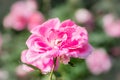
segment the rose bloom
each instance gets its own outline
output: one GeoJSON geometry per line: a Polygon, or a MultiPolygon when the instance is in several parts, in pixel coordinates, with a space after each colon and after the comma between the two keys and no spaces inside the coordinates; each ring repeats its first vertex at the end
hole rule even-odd
{"type": "MultiPolygon", "coordinates": [[[[22,53],[21,58],[22,62],[25,63],[29,64],[38,68],[39,70],[40,68],[40,70],[43,74],[47,74],[45,73],[50,72],[53,66],[53,58],[47,58],[45,57],[41,58],[41,54],[28,50],[24,50],[22,53]]],[[[28,69],[30,72],[29,68],[28,69]]]]}
{"type": "Polygon", "coordinates": [[[91,13],[91,12],[86,9],[82,8],[84,9],[78,9],[75,13],[75,18],[78,23],[84,23],[82,24],[90,23],[91,22],[92,24],[93,20],[93,17],[91,13]]]}
{"type": "Polygon", "coordinates": [[[32,33],[26,42],[28,49],[28,50],[23,51],[22,54],[21,59],[23,63],[31,64],[32,65],[40,69],[42,73],[47,73],[51,71],[53,67],[53,66],[57,66],[59,62],[57,61],[59,61],[67,65],[70,60],[70,58],[85,58],[91,53],[92,49],[92,48],[88,41],[88,34],[85,28],[77,25],[72,21],[70,20],[66,20],[61,23],[59,19],[58,18],[54,18],[45,22],[41,25],[38,26],[32,29],[31,32],[32,33]],[[55,60],[56,59],[58,60],[55,60]],[[55,61],[57,62],[54,62],[55,61]],[[57,64],[54,64],[55,63],[57,64]]]}
{"type": "Polygon", "coordinates": [[[12,28],[18,31],[20,31],[24,29],[25,29],[26,24],[27,20],[24,16],[21,15],[9,14],[4,18],[3,24],[5,28],[12,28]]]}
{"type": "Polygon", "coordinates": [[[42,13],[37,11],[35,12],[29,16],[28,23],[28,29],[29,31],[33,29],[32,28],[36,27],[38,25],[42,24],[45,20],[45,19],[42,13]]]}
{"type": "Polygon", "coordinates": [[[93,53],[86,58],[86,63],[88,67],[89,70],[91,70],[89,71],[95,75],[98,75],[106,72],[110,70],[108,69],[110,69],[112,64],[111,65],[111,61],[109,57],[104,49],[100,48],[101,49],[97,49],[93,51],[93,53]]]}
{"type": "Polygon", "coordinates": [[[30,72],[34,70],[32,68],[27,66],[28,65],[22,64],[24,65],[20,65],[16,67],[16,71],[15,71],[17,76],[22,77],[26,76],[29,72],[30,72]]]}
{"type": "Polygon", "coordinates": [[[115,16],[111,14],[107,14],[109,15],[105,15],[103,18],[103,28],[106,34],[111,37],[120,37],[120,20],[119,19],[115,20],[115,16]]]}
{"type": "Polygon", "coordinates": [[[18,1],[11,6],[11,9],[9,14],[4,18],[3,23],[4,27],[7,28],[12,28],[18,31],[20,31],[26,28],[27,25],[31,24],[30,25],[30,29],[29,26],[28,27],[29,31],[33,26],[34,25],[35,25],[43,23],[44,19],[44,15],[43,17],[42,13],[38,12],[37,9],[37,5],[36,1],[30,0],[32,1],[18,1]],[[31,18],[33,15],[39,18],[40,19],[33,18],[34,19],[36,20],[34,21],[35,22],[31,21],[32,18],[31,18]],[[29,20],[30,19],[30,22],[29,20]]]}
{"type": "Polygon", "coordinates": [[[92,14],[89,10],[82,8],[83,9],[78,9],[75,13],[75,18],[78,23],[83,25],[84,26],[85,26],[88,31],[93,31],[94,27],[94,19],[92,14]]]}

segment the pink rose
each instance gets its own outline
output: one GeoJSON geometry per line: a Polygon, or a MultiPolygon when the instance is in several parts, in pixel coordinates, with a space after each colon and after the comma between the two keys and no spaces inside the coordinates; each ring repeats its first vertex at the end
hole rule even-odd
{"type": "Polygon", "coordinates": [[[25,76],[30,72],[34,70],[32,68],[27,66],[28,65],[22,64],[24,65],[20,65],[16,67],[16,75],[20,77],[23,77],[25,76]]]}
{"type": "Polygon", "coordinates": [[[90,11],[87,11],[89,10],[82,8],[84,9],[78,9],[75,13],[75,18],[78,23],[82,23],[85,24],[91,22],[93,22],[93,16],[90,11]]]}
{"type": "Polygon", "coordinates": [[[109,71],[110,67],[111,69],[111,65],[112,65],[109,57],[104,49],[97,49],[93,51],[93,53],[86,58],[86,63],[88,67],[88,68],[90,71],[92,73],[96,75],[98,75],[102,73],[104,73],[108,71],[109,71]]]}
{"type": "Polygon", "coordinates": [[[27,21],[25,17],[23,15],[19,14],[15,15],[17,14],[11,14],[11,13],[7,15],[4,19],[3,24],[5,28],[12,28],[18,31],[25,29],[25,26],[27,21]]]}
{"type": "Polygon", "coordinates": [[[110,14],[106,15],[103,17],[103,27],[106,34],[111,37],[120,37],[120,20],[118,19],[116,20],[114,15],[110,14]]]}
{"type": "Polygon", "coordinates": [[[26,42],[27,46],[28,46],[28,50],[24,53],[22,53],[22,62],[36,66],[42,71],[45,72],[50,72],[52,68],[54,61],[55,57],[56,58],[65,64],[67,64],[70,60],[70,58],[84,58],[88,56],[91,53],[92,49],[91,45],[88,42],[88,35],[86,29],[75,24],[73,21],[69,20],[63,21],[61,24],[58,18],[54,18],[47,21],[41,25],[38,26],[32,29],[31,32],[32,33],[31,35],[26,42]],[[43,63],[45,64],[46,64],[46,68],[45,69],[43,63]],[[44,62],[44,61],[46,62],[47,59],[47,63],[45,63],[44,62]],[[43,71],[46,69],[48,71],[43,71]],[[38,63],[39,61],[39,65],[38,63]]]}
{"type": "Polygon", "coordinates": [[[92,31],[94,28],[94,18],[92,14],[89,10],[82,8],[77,10],[76,9],[75,16],[76,22],[77,22],[85,26],[88,31],[92,31]]]}
{"type": "Polygon", "coordinates": [[[54,58],[41,57],[42,55],[33,51],[29,50],[24,50],[22,53],[21,59],[23,63],[25,63],[30,64],[39,69],[40,69],[40,71],[44,74],[45,74],[51,71],[53,66],[53,62],[54,64],[53,59],[54,58]],[[33,53],[35,54],[32,54],[33,53]]]}
{"type": "Polygon", "coordinates": [[[45,20],[45,19],[42,13],[37,11],[35,12],[29,16],[28,23],[28,29],[29,31],[33,29],[32,28],[36,27],[38,25],[42,24],[45,20]]]}
{"type": "Polygon", "coordinates": [[[12,5],[11,9],[8,15],[4,18],[3,23],[4,27],[7,28],[12,28],[18,31],[20,31],[26,28],[27,24],[28,25],[28,29],[30,30],[35,26],[39,25],[44,22],[44,15],[43,17],[42,13],[38,12],[37,9],[37,5],[36,1],[30,0],[32,1],[18,1],[12,5]]]}
{"type": "Polygon", "coordinates": [[[27,17],[28,16],[33,12],[37,10],[38,8],[36,1],[31,0],[29,1],[18,1],[14,3],[11,7],[10,13],[18,14],[22,14],[27,17]]]}

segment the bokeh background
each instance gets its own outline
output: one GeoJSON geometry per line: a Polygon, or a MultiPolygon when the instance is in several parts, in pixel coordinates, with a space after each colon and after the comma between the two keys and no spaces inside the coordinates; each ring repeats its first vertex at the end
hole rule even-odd
{"type": "MultiPolygon", "coordinates": [[[[57,78],[57,80],[120,80],[120,0],[0,0],[0,80],[48,80],[48,75],[44,75],[40,73],[39,72],[39,71],[28,72],[24,71],[21,67],[19,67],[22,63],[20,59],[21,53],[24,49],[28,49],[27,48],[25,43],[30,34],[29,30],[27,28],[28,25],[24,25],[25,29],[19,30],[16,29],[11,26],[5,24],[10,23],[12,19],[7,22],[5,22],[5,16],[9,14],[11,10],[11,6],[16,2],[21,1],[25,2],[28,1],[35,1],[37,4],[37,11],[39,11],[42,15],[44,17],[44,21],[45,21],[51,18],[57,17],[62,21],[67,19],[71,19],[76,22],[77,25],[83,26],[88,30],[89,36],[89,40],[90,44],[94,47],[95,50],[100,49],[104,50],[106,54],[111,66],[109,67],[106,61],[107,59],[100,61],[97,62],[99,63],[94,63],[95,61],[100,60],[101,60],[99,56],[95,57],[93,61],[94,65],[93,67],[92,65],[93,70],[96,66],[99,66],[98,71],[102,69],[101,65],[105,66],[107,69],[100,72],[100,74],[95,73],[91,72],[90,68],[87,67],[89,66],[86,61],[87,60],[76,59],[72,59],[71,62],[74,63],[72,66],[68,64],[69,65],[65,65],[61,64],[57,72],[56,71],[54,76],[58,77],[57,78]],[[95,65],[98,64],[100,65],[95,65]]],[[[98,53],[103,53],[98,50],[98,53]]],[[[36,18],[32,19],[34,20],[35,19],[36,21],[36,18]]]]}

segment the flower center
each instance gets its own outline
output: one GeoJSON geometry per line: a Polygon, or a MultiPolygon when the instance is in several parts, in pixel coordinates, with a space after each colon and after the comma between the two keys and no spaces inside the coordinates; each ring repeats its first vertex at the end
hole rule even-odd
{"type": "Polygon", "coordinates": [[[60,44],[62,41],[58,39],[57,38],[54,42],[54,46],[55,44],[56,46],[60,44]]]}

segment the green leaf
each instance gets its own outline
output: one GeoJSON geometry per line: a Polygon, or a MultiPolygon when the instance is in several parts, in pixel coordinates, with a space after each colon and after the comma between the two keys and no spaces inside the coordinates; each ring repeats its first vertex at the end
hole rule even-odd
{"type": "Polygon", "coordinates": [[[68,62],[69,65],[73,67],[75,67],[75,66],[72,62],[68,62]]]}
{"type": "Polygon", "coordinates": [[[59,72],[55,71],[54,74],[57,78],[62,76],[61,75],[59,72]]]}

